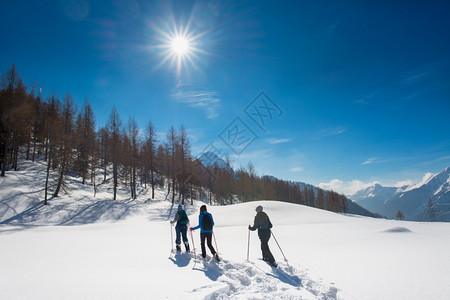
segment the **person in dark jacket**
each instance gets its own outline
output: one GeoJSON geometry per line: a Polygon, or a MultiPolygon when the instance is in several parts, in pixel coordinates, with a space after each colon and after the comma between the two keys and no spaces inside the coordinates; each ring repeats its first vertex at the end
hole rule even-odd
{"type": "Polygon", "coordinates": [[[268,242],[271,236],[271,232],[270,228],[272,228],[272,224],[267,214],[263,210],[263,206],[257,206],[256,211],[257,213],[255,217],[253,226],[249,225],[248,228],[249,230],[254,231],[258,228],[258,235],[260,239],[261,243],[262,257],[263,260],[268,262],[271,266],[276,267],[277,265],[268,245],[268,242]]]}
{"type": "Polygon", "coordinates": [[[186,250],[186,252],[190,252],[189,242],[188,241],[187,234],[187,230],[189,222],[189,218],[188,218],[186,213],[181,204],[180,206],[179,204],[177,214],[176,212],[174,219],[169,223],[173,224],[176,223],[175,229],[176,231],[176,248],[178,252],[181,252],[181,235],[183,239],[183,240],[186,250]]]}
{"type": "Polygon", "coordinates": [[[203,258],[206,258],[205,240],[210,251],[216,260],[220,261],[219,257],[217,253],[212,245],[212,238],[214,222],[212,215],[209,213],[207,211],[206,205],[202,205],[200,208],[199,221],[199,225],[190,228],[191,231],[195,230],[200,228],[201,245],[202,255],[203,258]]]}

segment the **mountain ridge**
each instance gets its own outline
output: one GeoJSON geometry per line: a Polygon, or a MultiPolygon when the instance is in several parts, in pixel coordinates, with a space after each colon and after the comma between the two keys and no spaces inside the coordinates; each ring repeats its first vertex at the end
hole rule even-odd
{"type": "Polygon", "coordinates": [[[420,221],[439,221],[450,222],[450,167],[448,167],[436,174],[427,173],[421,182],[413,185],[400,187],[391,187],[383,186],[377,183],[364,189],[358,191],[349,197],[357,203],[370,211],[380,214],[388,218],[395,218],[398,211],[401,211],[407,220],[420,221]]]}

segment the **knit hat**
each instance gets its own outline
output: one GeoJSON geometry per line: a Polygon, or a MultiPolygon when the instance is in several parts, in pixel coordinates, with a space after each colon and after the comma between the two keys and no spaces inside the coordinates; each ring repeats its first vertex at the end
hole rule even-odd
{"type": "Polygon", "coordinates": [[[179,205],[178,208],[178,210],[182,210],[183,209],[182,205],[179,205]]]}
{"type": "Polygon", "coordinates": [[[256,212],[262,212],[263,211],[263,207],[260,205],[256,207],[256,212]]]}
{"type": "Polygon", "coordinates": [[[202,205],[200,208],[200,212],[208,211],[207,210],[206,205],[202,205]]]}

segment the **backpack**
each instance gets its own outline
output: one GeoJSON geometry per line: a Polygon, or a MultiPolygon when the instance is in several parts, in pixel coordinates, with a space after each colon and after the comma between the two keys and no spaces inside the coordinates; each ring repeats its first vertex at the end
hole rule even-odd
{"type": "Polygon", "coordinates": [[[211,216],[209,214],[205,214],[203,215],[202,226],[203,230],[209,231],[213,229],[212,220],[211,216]]]}
{"type": "Polygon", "coordinates": [[[189,221],[189,220],[185,211],[184,210],[180,210],[178,211],[179,217],[179,218],[178,222],[183,225],[187,224],[189,221]]]}

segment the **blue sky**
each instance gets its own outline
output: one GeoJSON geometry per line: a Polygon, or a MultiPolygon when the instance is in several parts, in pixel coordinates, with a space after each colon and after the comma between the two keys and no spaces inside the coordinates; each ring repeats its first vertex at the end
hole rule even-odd
{"type": "Polygon", "coordinates": [[[14,62],[26,85],[40,86],[45,97],[54,93],[61,99],[69,92],[80,107],[87,96],[95,112],[97,125],[104,126],[113,106],[117,108],[124,125],[131,115],[143,129],[151,120],[163,138],[170,127],[184,125],[190,137],[193,156],[212,148],[231,155],[235,168],[252,161],[259,175],[270,174],[280,178],[305,182],[347,193],[376,181],[387,185],[419,181],[426,172],[438,172],[450,165],[450,134],[448,117],[450,108],[450,3],[443,1],[340,1],[97,1],[75,0],[44,1],[2,1],[0,5],[0,70],[3,74],[14,62]],[[169,39],[176,33],[184,33],[189,39],[190,52],[179,63],[167,56],[169,39]]]}

